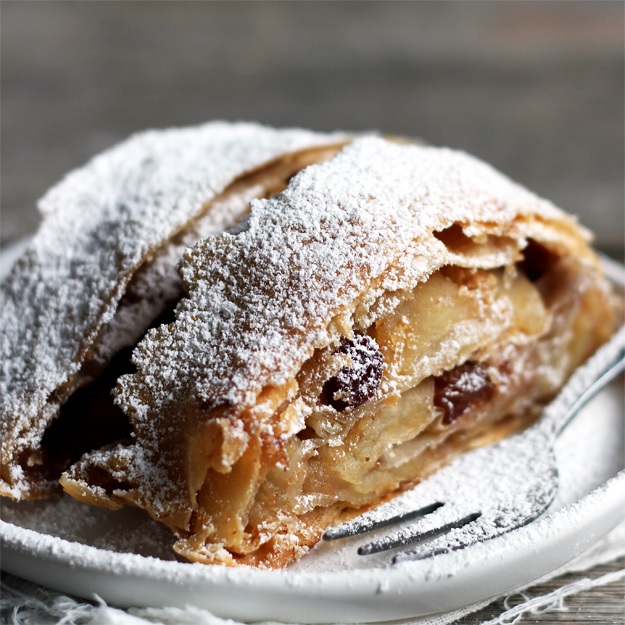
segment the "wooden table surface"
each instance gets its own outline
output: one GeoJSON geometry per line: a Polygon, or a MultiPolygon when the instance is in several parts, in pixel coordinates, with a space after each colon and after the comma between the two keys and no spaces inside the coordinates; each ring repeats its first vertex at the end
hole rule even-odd
{"type": "MultiPolygon", "coordinates": [[[[141,2],[3,2],[1,28],[2,75],[1,158],[2,209],[1,240],[4,245],[33,231],[37,225],[36,199],[67,171],[131,133],[145,128],[192,124],[215,118],[257,120],[277,126],[296,125],[318,129],[373,129],[423,138],[430,143],[462,148],[485,159],[515,179],[577,215],[597,233],[597,246],[622,260],[624,244],[624,4],[620,2],[141,2]]],[[[625,623],[624,583],[617,583],[566,599],[570,611],[523,618],[520,623],[625,623]]],[[[497,603],[463,622],[472,625],[501,613],[502,605],[497,603]]],[[[623,567],[623,561],[595,568],[589,575],[594,577],[623,567]]],[[[567,580],[557,580],[530,590],[532,596],[548,592],[567,580]]]]}

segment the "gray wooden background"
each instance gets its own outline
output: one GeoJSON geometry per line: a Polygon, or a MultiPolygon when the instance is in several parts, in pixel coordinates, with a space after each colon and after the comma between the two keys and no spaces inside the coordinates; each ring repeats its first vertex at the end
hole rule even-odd
{"type": "MultiPolygon", "coordinates": [[[[624,212],[624,5],[621,1],[567,2],[269,2],[21,2],[1,1],[1,243],[9,243],[37,228],[36,199],[65,172],[136,130],[190,124],[216,118],[257,120],[278,126],[297,125],[318,129],[373,129],[421,137],[433,144],[442,144],[470,151],[575,214],[596,231],[598,246],[620,258],[623,254],[624,212]]],[[[623,583],[567,600],[572,612],[532,618],[522,622],[559,623],[624,623],[623,583]]],[[[498,606],[465,623],[476,623],[494,613],[498,606]]],[[[615,570],[614,564],[595,571],[615,570]]]]}
{"type": "Polygon", "coordinates": [[[98,151],[142,128],[192,124],[214,118],[258,120],[276,125],[298,125],[320,129],[381,129],[386,132],[420,136],[429,142],[469,150],[575,214],[597,231],[599,245],[618,251],[623,247],[623,136],[623,2],[20,2],[2,1],[2,114],[1,123],[2,241],[10,240],[36,227],[35,201],[51,183],[98,151]]]}

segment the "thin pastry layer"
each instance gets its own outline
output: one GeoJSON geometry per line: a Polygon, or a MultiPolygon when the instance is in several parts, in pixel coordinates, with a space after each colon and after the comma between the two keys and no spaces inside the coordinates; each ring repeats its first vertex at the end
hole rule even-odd
{"type": "Polygon", "coordinates": [[[235,225],[247,211],[250,198],[268,196],[283,188],[290,176],[307,164],[323,160],[335,153],[345,136],[318,134],[302,130],[277,130],[253,124],[215,122],[192,128],[145,132],[100,155],[84,167],[71,173],[44,197],[40,205],[44,220],[37,235],[2,285],[0,356],[0,410],[2,434],[0,494],[17,499],[43,497],[58,489],[58,477],[69,461],[95,446],[128,435],[128,420],[108,397],[117,375],[130,369],[128,349],[134,346],[150,325],[159,322],[184,293],[175,267],[186,246],[235,225]]]}
{"type": "Polygon", "coordinates": [[[131,419],[130,439],[88,454],[66,472],[61,481],[66,491],[82,501],[115,509],[127,503],[143,508],[177,534],[176,552],[198,562],[280,567],[303,555],[329,524],[342,521],[413,484],[465,449],[490,442],[530,423],[575,367],[607,339],[614,325],[613,301],[586,233],[572,218],[475,159],[451,150],[398,144],[374,137],[355,140],[330,161],[300,171],[283,192],[268,200],[253,201],[246,229],[205,239],[186,252],[179,268],[187,295],[176,308],[175,321],[150,330],[134,351],[135,373],[120,378],[116,391],[118,405],[131,419]]]}

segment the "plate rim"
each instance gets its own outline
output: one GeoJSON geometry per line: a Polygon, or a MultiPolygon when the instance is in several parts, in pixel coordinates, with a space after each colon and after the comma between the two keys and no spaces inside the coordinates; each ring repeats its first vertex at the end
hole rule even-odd
{"type": "Polygon", "coordinates": [[[517,543],[533,545],[531,550],[510,547],[510,533],[470,548],[470,560],[458,567],[458,552],[437,556],[434,568],[427,560],[402,563],[396,567],[323,572],[237,568],[164,560],[143,555],[114,552],[41,533],[0,520],[0,537],[2,541],[2,569],[38,583],[88,599],[94,599],[93,582],[111,577],[96,594],[108,603],[122,607],[181,607],[190,603],[210,610],[218,616],[245,619],[268,619],[304,622],[355,622],[423,616],[458,609],[510,591],[549,573],[578,555],[618,525],[625,509],[625,473],[623,469],[586,495],[514,532],[517,543]],[[480,584],[480,592],[466,590],[478,585],[466,584],[468,575],[474,578],[476,568],[483,580],[491,578],[487,588],[480,584]],[[132,591],[132,600],[124,590],[130,582],[140,585],[142,594],[132,591]],[[232,605],[232,595],[244,593],[247,601],[232,605]],[[179,597],[175,599],[163,589],[173,584],[179,597]],[[512,567],[523,572],[522,576],[505,574],[512,567]],[[56,570],[59,574],[50,581],[48,569],[56,570]],[[268,594],[281,601],[269,602],[265,600],[268,594]],[[307,606],[311,601],[315,603],[314,612],[307,606]]]}

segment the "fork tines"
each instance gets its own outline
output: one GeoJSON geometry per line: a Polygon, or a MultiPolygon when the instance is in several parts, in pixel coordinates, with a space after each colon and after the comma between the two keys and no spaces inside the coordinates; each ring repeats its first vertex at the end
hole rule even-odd
{"type": "MultiPolygon", "coordinates": [[[[445,534],[455,529],[459,529],[480,518],[481,513],[476,512],[455,521],[424,531],[414,531],[414,528],[408,527],[403,530],[376,541],[373,541],[360,547],[357,551],[359,555],[368,555],[401,547],[406,547],[413,544],[426,542],[445,534]]],[[[399,553],[393,560],[393,562],[397,561],[399,553]]]]}
{"type": "Polygon", "coordinates": [[[365,514],[339,526],[327,529],[323,535],[324,540],[329,541],[356,536],[411,520],[416,520],[434,512],[443,506],[444,504],[440,502],[436,502],[415,510],[406,511],[387,518],[376,519],[365,514]]]}

